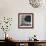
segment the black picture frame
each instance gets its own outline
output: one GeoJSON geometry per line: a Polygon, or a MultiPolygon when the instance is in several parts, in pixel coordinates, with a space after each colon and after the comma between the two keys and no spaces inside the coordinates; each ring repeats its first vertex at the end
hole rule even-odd
{"type": "Polygon", "coordinates": [[[34,14],[32,13],[18,13],[18,28],[19,28],[23,29],[21,28],[26,29],[31,28],[29,29],[33,28],[34,28],[34,14]]]}

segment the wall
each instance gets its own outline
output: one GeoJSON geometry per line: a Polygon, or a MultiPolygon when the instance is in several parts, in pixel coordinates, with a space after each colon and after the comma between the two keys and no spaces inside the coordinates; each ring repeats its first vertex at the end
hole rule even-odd
{"type": "MultiPolygon", "coordinates": [[[[37,39],[42,40],[46,40],[45,37],[45,33],[46,35],[45,30],[45,20],[46,10],[46,6],[44,4],[43,7],[37,8],[35,8],[31,7],[28,0],[0,0],[0,15],[1,17],[0,18],[5,16],[8,17],[12,17],[13,19],[12,25],[10,29],[11,30],[7,32],[10,36],[11,37],[14,39],[19,40],[28,40],[30,38],[28,37],[32,37],[35,33],[37,37],[37,39]],[[18,29],[18,13],[34,13],[34,28],[32,29],[18,29]]],[[[4,34],[2,30],[1,32],[0,30],[0,35],[2,35],[4,34]],[[2,34],[2,33],[3,33],[3,34],[2,34]]],[[[0,39],[4,39],[4,37],[0,36],[0,39]]]]}

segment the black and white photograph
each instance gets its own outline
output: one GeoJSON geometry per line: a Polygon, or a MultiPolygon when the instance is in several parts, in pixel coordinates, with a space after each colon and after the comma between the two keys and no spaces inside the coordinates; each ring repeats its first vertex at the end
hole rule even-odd
{"type": "Polygon", "coordinates": [[[33,13],[19,13],[18,16],[18,27],[21,28],[33,28],[33,13]]]}

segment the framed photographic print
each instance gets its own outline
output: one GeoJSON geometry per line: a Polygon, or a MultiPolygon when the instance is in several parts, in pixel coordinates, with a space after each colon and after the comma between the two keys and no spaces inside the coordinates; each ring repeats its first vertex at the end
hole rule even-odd
{"type": "Polygon", "coordinates": [[[18,28],[33,28],[34,24],[33,26],[34,20],[32,19],[34,19],[33,15],[35,14],[32,13],[18,13],[18,28]]]}

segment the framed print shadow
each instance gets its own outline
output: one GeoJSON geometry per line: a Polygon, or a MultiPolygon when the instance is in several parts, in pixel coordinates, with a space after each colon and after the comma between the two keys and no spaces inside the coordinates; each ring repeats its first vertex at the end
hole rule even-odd
{"type": "Polygon", "coordinates": [[[24,28],[28,29],[29,28],[33,28],[34,27],[33,22],[34,24],[34,14],[32,13],[18,13],[18,28],[24,28]]]}

